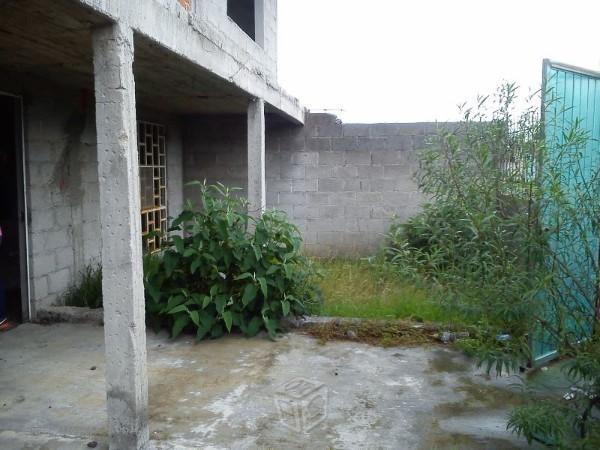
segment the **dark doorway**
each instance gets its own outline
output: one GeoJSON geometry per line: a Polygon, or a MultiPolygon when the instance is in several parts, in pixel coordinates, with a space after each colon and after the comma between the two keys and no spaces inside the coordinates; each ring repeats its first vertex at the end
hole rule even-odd
{"type": "Polygon", "coordinates": [[[23,256],[22,251],[24,234],[21,229],[24,224],[22,163],[20,103],[20,99],[0,94],[0,226],[2,230],[2,240],[0,247],[0,301],[5,304],[0,306],[0,314],[4,314],[11,321],[20,322],[24,319],[23,315],[22,268],[23,256]]]}

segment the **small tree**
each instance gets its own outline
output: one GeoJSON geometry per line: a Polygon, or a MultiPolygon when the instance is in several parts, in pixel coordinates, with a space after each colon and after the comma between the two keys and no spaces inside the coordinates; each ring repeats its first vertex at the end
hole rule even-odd
{"type": "Polygon", "coordinates": [[[600,366],[598,335],[590,333],[597,299],[598,249],[598,215],[600,204],[598,177],[600,167],[583,170],[583,149],[589,140],[576,119],[565,133],[545,137],[538,107],[529,107],[517,113],[517,87],[506,83],[494,96],[480,97],[473,108],[462,107],[463,121],[453,129],[442,129],[422,154],[418,179],[420,187],[431,200],[422,213],[403,224],[395,224],[390,231],[390,244],[386,251],[387,261],[402,275],[426,280],[448,308],[456,309],[479,324],[475,337],[461,342],[490,372],[514,371],[531,360],[531,340],[546,340],[557,347],[559,355],[571,358],[566,370],[575,387],[571,399],[557,398],[548,403],[535,402],[513,411],[508,428],[531,439],[545,440],[566,448],[596,448],[599,430],[600,366]],[[574,259],[565,245],[578,252],[574,259]],[[586,267],[584,271],[573,270],[575,266],[586,267]]]}

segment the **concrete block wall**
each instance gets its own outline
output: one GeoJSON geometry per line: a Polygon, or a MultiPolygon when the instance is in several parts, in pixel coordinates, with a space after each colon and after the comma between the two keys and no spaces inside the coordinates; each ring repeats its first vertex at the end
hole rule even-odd
{"type": "MultiPolygon", "coordinates": [[[[418,212],[424,200],[413,179],[413,175],[417,168],[417,150],[423,147],[428,136],[435,132],[437,125],[433,123],[395,124],[343,124],[335,116],[324,114],[309,114],[304,127],[293,127],[268,120],[266,143],[267,206],[285,211],[303,233],[306,252],[320,256],[351,256],[372,254],[380,246],[393,216],[406,219],[418,212]]],[[[247,183],[246,164],[246,125],[244,116],[198,116],[188,119],[184,133],[184,177],[185,181],[206,179],[211,183],[219,181],[227,185],[245,188],[247,183]]]]}
{"type": "Polygon", "coordinates": [[[40,91],[29,97],[24,109],[26,160],[28,179],[27,191],[30,223],[29,250],[32,304],[37,308],[53,305],[87,263],[97,261],[100,253],[97,170],[94,117],[92,98],[85,93],[63,91],[59,96],[54,88],[52,97],[40,91]]]}
{"type": "MultiPolygon", "coordinates": [[[[29,217],[29,260],[32,314],[42,308],[60,303],[61,296],[87,265],[100,262],[101,241],[100,232],[99,197],[94,100],[92,92],[68,90],[36,78],[18,77],[3,72],[0,76],[1,90],[24,96],[24,126],[27,184],[26,189],[29,217]]],[[[180,121],[178,117],[145,109],[140,106],[137,118],[167,125],[167,153],[168,199],[169,215],[174,216],[181,211],[183,203],[182,142],[180,121]]]]}

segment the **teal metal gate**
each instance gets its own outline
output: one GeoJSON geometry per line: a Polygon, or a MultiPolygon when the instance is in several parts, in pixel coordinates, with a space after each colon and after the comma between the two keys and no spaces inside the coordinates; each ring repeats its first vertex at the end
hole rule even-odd
{"type": "MultiPolygon", "coordinates": [[[[560,295],[545,297],[546,320],[556,322],[563,319],[562,327],[576,340],[580,340],[591,334],[597,299],[597,280],[600,245],[597,232],[596,216],[578,213],[577,203],[592,192],[599,195],[598,176],[600,165],[600,74],[571,66],[545,60],[543,70],[542,109],[546,148],[546,157],[541,166],[545,192],[549,192],[554,186],[561,186],[566,194],[562,199],[546,194],[541,213],[543,225],[550,231],[550,246],[554,256],[546,263],[552,265],[559,280],[555,288],[560,295]],[[586,139],[573,139],[575,135],[586,139]],[[563,300],[557,302],[557,297],[563,300]]],[[[542,331],[533,334],[532,351],[534,363],[539,365],[555,356],[558,343],[558,337],[542,331]]]]}

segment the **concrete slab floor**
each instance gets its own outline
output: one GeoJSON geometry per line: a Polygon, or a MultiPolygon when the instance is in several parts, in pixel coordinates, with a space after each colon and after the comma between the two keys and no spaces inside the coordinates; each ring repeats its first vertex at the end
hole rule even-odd
{"type": "MultiPolygon", "coordinates": [[[[275,343],[263,338],[230,337],[198,344],[186,337],[171,342],[165,335],[148,332],[151,447],[157,449],[194,448],[226,449],[266,448],[281,449],[305,448],[474,449],[509,449],[526,448],[526,443],[505,431],[506,414],[518,400],[509,387],[515,380],[510,378],[490,379],[475,370],[463,355],[446,347],[395,348],[385,349],[347,342],[320,344],[310,337],[293,333],[285,335],[275,343]]],[[[107,448],[104,375],[103,330],[99,326],[67,324],[46,326],[26,324],[0,336],[0,449],[84,449],[89,441],[96,441],[99,448],[107,448]]]]}

